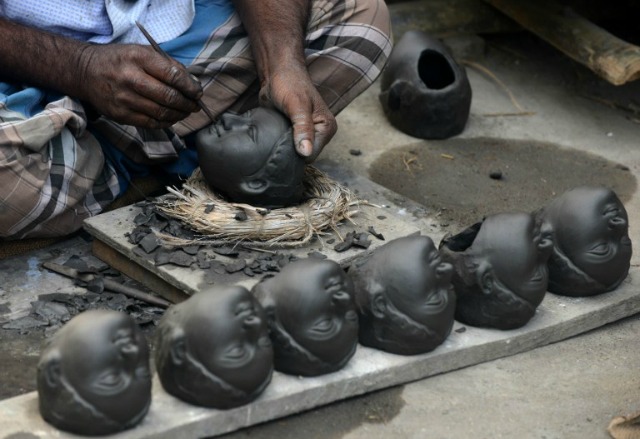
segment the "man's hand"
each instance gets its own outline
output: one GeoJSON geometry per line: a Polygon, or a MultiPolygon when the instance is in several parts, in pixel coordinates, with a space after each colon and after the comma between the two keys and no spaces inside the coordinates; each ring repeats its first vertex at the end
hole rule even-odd
{"type": "Polygon", "coordinates": [[[0,79],[51,89],[89,103],[100,113],[118,122],[142,127],[157,128],[167,127],[199,109],[197,101],[202,92],[200,85],[186,70],[184,66],[157,53],[147,46],[133,45],[94,45],[14,23],[0,17],[0,79]]]}
{"type": "Polygon", "coordinates": [[[310,0],[232,0],[249,36],[261,85],[260,98],[262,105],[273,105],[289,117],[294,127],[294,139],[298,153],[308,161],[313,161],[337,131],[337,124],[333,115],[312,82],[305,64],[304,53],[304,37],[310,9],[310,0]]]}
{"type": "Polygon", "coordinates": [[[189,74],[184,66],[157,53],[149,46],[109,44],[110,45],[90,45],[84,47],[78,63],[78,85],[77,96],[91,104],[96,111],[117,122],[124,124],[150,128],[166,128],[187,117],[190,113],[200,111],[197,101],[203,93],[200,84],[189,74]]]}
{"type": "Polygon", "coordinates": [[[313,84],[305,67],[292,68],[292,65],[274,72],[271,77],[264,78],[261,85],[260,102],[262,106],[274,106],[287,115],[292,122],[294,131],[294,140],[297,152],[309,162],[315,160],[325,146],[336,133],[337,125],[335,118],[313,84]]]}

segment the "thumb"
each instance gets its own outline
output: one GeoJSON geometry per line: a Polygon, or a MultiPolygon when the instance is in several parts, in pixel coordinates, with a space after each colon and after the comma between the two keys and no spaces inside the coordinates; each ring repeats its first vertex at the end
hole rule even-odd
{"type": "Polygon", "coordinates": [[[310,157],[313,155],[315,134],[313,120],[310,112],[299,112],[291,118],[293,129],[293,135],[295,146],[297,153],[303,157],[310,157]]]}

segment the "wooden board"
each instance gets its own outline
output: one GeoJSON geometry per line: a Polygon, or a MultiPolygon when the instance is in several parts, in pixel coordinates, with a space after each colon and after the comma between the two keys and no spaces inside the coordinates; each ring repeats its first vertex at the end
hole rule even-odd
{"type": "MultiPolygon", "coordinates": [[[[633,267],[629,277],[617,291],[589,298],[566,298],[550,294],[546,296],[533,319],[524,327],[516,330],[504,331],[466,327],[464,331],[459,323],[455,323],[454,330],[445,343],[431,353],[408,357],[389,354],[359,346],[354,357],[342,371],[314,378],[301,378],[275,373],[272,382],[258,399],[247,405],[227,411],[199,408],[182,402],[164,392],[156,376],[154,380],[151,410],[138,427],[111,437],[117,438],[136,439],[149,438],[162,439],[211,437],[306,410],[353,396],[455,370],[464,367],[519,353],[562,340],[634,314],[640,311],[640,269],[633,267]]],[[[27,438],[67,438],[78,437],[60,432],[44,422],[38,414],[36,392],[0,402],[0,439],[27,438]]]]}
{"type": "Polygon", "coordinates": [[[573,11],[568,10],[561,3],[550,0],[525,1],[515,0],[485,0],[526,29],[531,31],[576,61],[586,66],[601,77],[614,85],[621,85],[640,78],[640,47],[636,46],[616,37],[573,11]]]}

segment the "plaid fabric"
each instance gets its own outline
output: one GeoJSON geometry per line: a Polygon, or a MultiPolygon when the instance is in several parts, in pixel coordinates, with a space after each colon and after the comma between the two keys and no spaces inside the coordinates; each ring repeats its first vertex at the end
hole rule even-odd
{"type": "MultiPolygon", "coordinates": [[[[198,164],[181,139],[212,122],[201,111],[175,125],[173,130],[148,130],[119,125],[103,118],[89,122],[81,105],[75,100],[65,97],[43,105],[40,112],[19,111],[6,103],[11,101],[10,97],[0,101],[0,238],[48,237],[68,234],[80,228],[84,219],[101,211],[122,192],[123,178],[135,175],[136,169],[174,160],[169,166],[188,174],[198,164]],[[124,157],[116,163],[114,156],[124,157]]],[[[306,41],[306,58],[311,78],[335,115],[374,81],[384,66],[391,49],[389,15],[383,0],[313,0],[306,41]]],[[[226,111],[243,112],[257,105],[259,87],[248,39],[237,16],[234,12],[224,23],[206,33],[207,39],[199,41],[199,50],[168,42],[169,53],[187,65],[189,70],[199,78],[204,88],[203,100],[216,116],[226,111]]]]}

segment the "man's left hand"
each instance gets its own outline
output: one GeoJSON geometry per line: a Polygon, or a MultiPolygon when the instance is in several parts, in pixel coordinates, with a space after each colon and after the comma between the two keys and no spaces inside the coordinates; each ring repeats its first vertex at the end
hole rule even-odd
{"type": "Polygon", "coordinates": [[[295,146],[299,154],[308,162],[313,162],[337,131],[337,123],[334,116],[312,82],[305,66],[287,66],[276,71],[269,77],[265,77],[261,84],[260,103],[264,106],[274,106],[290,118],[293,125],[295,146]]]}

